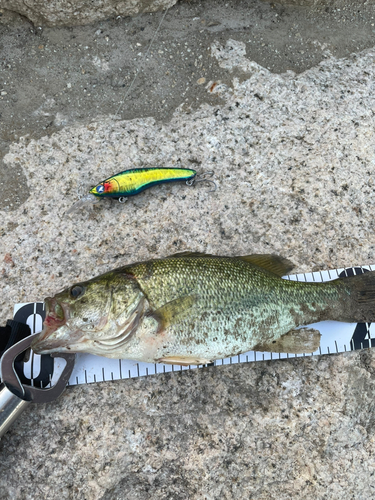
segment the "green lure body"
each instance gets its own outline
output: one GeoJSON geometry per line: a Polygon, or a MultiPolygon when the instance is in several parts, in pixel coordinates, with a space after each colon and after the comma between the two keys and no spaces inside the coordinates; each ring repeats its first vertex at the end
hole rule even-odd
{"type": "Polygon", "coordinates": [[[90,190],[90,194],[100,198],[107,197],[117,198],[133,196],[138,194],[146,189],[158,184],[176,181],[188,181],[193,179],[196,175],[196,171],[192,169],[178,168],[140,168],[136,169],[130,169],[119,173],[106,179],[90,190]]]}

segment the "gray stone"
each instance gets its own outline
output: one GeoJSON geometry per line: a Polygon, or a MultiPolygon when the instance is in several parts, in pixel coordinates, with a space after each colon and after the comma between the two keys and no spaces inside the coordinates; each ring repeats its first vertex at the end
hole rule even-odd
{"type": "MultiPolygon", "coordinates": [[[[87,24],[117,16],[134,16],[141,13],[152,12],[167,9],[175,4],[178,0],[98,0],[94,1],[86,0],[55,0],[51,1],[41,0],[0,0],[0,8],[8,10],[26,17],[36,26],[71,26],[87,24]]],[[[306,7],[313,13],[322,10],[328,12],[346,10],[365,11],[369,5],[374,4],[374,0],[368,0],[364,3],[360,3],[357,10],[356,2],[351,0],[276,0],[271,6],[288,7],[292,6],[301,7],[306,7]]],[[[262,0],[267,3],[271,2],[262,0]]]]}
{"type": "Polygon", "coordinates": [[[140,13],[153,12],[169,8],[176,3],[177,0],[98,0],[94,1],[88,0],[55,0],[51,1],[39,0],[29,0],[26,2],[23,0],[0,0],[0,7],[19,14],[28,18],[35,26],[71,26],[91,23],[100,20],[118,16],[133,16],[140,13]]]}
{"type": "MultiPolygon", "coordinates": [[[[41,0],[30,0],[26,2],[22,0],[0,0],[0,7],[27,17],[35,26],[73,26],[87,24],[117,16],[133,16],[146,12],[154,12],[168,8],[175,4],[178,0],[98,0],[94,1],[86,0],[55,0],[51,1],[41,0]]],[[[312,11],[324,9],[328,12],[338,10],[350,10],[356,7],[356,2],[345,0],[278,0],[271,3],[284,7],[294,6],[299,7],[307,7],[312,11]]],[[[373,4],[375,0],[367,0],[364,6],[363,2],[358,3],[358,9],[362,11],[369,5],[373,4]]]]}
{"type": "Polygon", "coordinates": [[[205,91],[221,98],[217,106],[203,105],[194,112],[183,106],[176,110],[170,122],[162,124],[150,117],[124,121],[104,116],[90,123],[66,127],[53,135],[34,140],[14,142],[3,160],[9,169],[23,169],[30,194],[27,203],[12,211],[3,211],[0,226],[3,292],[0,298],[0,313],[3,320],[11,316],[12,304],[45,297],[81,279],[86,279],[126,263],[164,256],[186,250],[228,255],[271,252],[282,255],[295,262],[297,271],[301,272],[359,264],[375,264],[373,173],[373,146],[374,141],[372,83],[375,78],[375,50],[370,50],[347,59],[330,59],[298,76],[291,72],[276,76],[244,56],[244,44],[232,40],[224,47],[217,43],[212,45],[212,54],[228,72],[235,68],[248,77],[241,82],[235,76],[231,86],[208,80],[205,91]],[[81,211],[68,216],[64,213],[96,183],[128,167],[167,166],[191,166],[199,172],[213,171],[218,188],[213,194],[204,183],[191,188],[182,184],[170,184],[156,187],[128,200],[125,205],[105,200],[91,211],[81,211]]]}
{"type": "MultiPolygon", "coordinates": [[[[20,205],[16,184],[2,186],[0,237],[1,266],[0,325],[11,316],[14,303],[45,298],[66,286],[127,263],[192,249],[216,254],[279,253],[295,261],[298,271],[375,263],[373,175],[375,49],[371,49],[338,60],[327,51],[323,63],[298,75],[291,71],[275,75],[246,56],[244,44],[232,39],[225,45],[216,40],[210,50],[226,78],[209,78],[198,87],[213,100],[197,108],[184,104],[177,108],[170,121],[163,123],[151,117],[122,120],[112,115],[67,125],[53,135],[40,138],[9,139],[12,143],[4,161],[7,171],[22,174],[27,181],[29,198],[20,205]],[[213,169],[218,190],[211,194],[203,183],[192,188],[181,184],[158,186],[131,199],[124,205],[105,201],[90,212],[82,211],[66,217],[65,211],[95,183],[125,168],[156,165],[191,166],[201,172],[213,169]]],[[[57,403],[30,408],[0,442],[0,498],[142,499],[151,498],[205,499],[246,498],[283,500],[288,498],[363,499],[374,498],[374,352],[365,351],[336,356],[298,359],[218,368],[141,379],[69,388],[57,403]]],[[[48,112],[50,120],[65,124],[65,115],[47,100],[39,112],[48,112]]]]}
{"type": "Polygon", "coordinates": [[[131,380],[88,385],[69,388],[56,403],[29,407],[0,443],[0,499],[65,498],[78,500],[199,499],[238,499],[289,500],[293,498],[337,500],[367,500],[375,496],[375,462],[373,456],[375,437],[375,352],[366,350],[347,354],[216,367],[131,380]]]}
{"type": "MultiPolygon", "coordinates": [[[[315,8],[323,8],[327,10],[327,12],[332,10],[339,9],[339,10],[343,9],[345,10],[352,7],[358,7],[358,9],[362,8],[364,4],[367,5],[375,3],[373,0],[368,0],[364,3],[351,0],[275,0],[274,4],[277,4],[285,6],[291,6],[315,8]]],[[[261,0],[266,1],[268,0],[261,0]]]]}

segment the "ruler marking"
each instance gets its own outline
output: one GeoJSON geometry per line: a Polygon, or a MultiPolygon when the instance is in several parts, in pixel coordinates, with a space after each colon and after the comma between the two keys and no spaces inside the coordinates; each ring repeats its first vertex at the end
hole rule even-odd
{"type": "Polygon", "coordinates": [[[31,386],[34,386],[34,353],[32,350],[30,370],[31,370],[31,377],[30,375],[31,386]]]}

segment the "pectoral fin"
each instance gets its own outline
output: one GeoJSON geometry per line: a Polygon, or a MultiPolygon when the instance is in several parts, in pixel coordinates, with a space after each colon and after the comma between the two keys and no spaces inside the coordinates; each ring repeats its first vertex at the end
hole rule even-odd
{"type": "Polygon", "coordinates": [[[175,324],[185,319],[192,314],[192,308],[196,302],[197,298],[197,295],[187,295],[174,300],[167,303],[154,311],[149,313],[148,316],[154,317],[159,323],[159,331],[164,329],[173,324],[175,324]]]}
{"type": "Polygon", "coordinates": [[[311,328],[303,328],[299,329],[293,329],[288,332],[275,341],[263,344],[259,344],[253,348],[254,351],[267,352],[285,353],[298,354],[315,352],[319,348],[321,335],[319,331],[311,328]]]}

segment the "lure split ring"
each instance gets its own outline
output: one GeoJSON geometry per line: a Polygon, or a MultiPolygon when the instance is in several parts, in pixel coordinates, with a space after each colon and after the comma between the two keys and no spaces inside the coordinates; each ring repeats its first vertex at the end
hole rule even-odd
{"type": "Polygon", "coordinates": [[[208,182],[213,184],[215,189],[209,191],[211,192],[217,189],[215,182],[206,178],[213,175],[215,172],[207,172],[199,175],[195,170],[182,168],[161,168],[143,168],[126,170],[106,179],[91,189],[89,193],[73,205],[67,212],[68,214],[89,204],[94,204],[99,202],[103,198],[115,198],[121,203],[125,203],[128,197],[136,195],[148,188],[158,184],[176,181],[185,181],[187,185],[191,186],[199,182],[208,182]]]}
{"type": "Polygon", "coordinates": [[[205,172],[201,174],[196,174],[196,176],[191,179],[186,181],[186,185],[191,186],[192,186],[200,182],[207,182],[213,184],[214,188],[208,191],[208,192],[212,192],[216,191],[217,187],[215,182],[213,180],[209,179],[208,178],[208,177],[212,177],[214,174],[213,170],[208,172],[205,172]]]}

